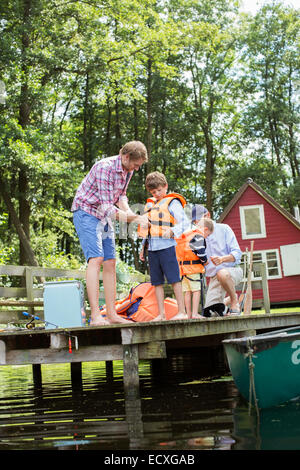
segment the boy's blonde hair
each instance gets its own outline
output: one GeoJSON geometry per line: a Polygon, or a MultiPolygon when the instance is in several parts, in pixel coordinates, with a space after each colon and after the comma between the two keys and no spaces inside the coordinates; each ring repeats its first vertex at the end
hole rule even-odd
{"type": "Polygon", "coordinates": [[[147,191],[152,191],[150,190],[156,189],[160,186],[164,187],[168,185],[165,175],[157,171],[150,173],[146,176],[145,185],[147,191]]]}
{"type": "Polygon", "coordinates": [[[131,141],[127,143],[120,149],[120,153],[123,155],[129,154],[129,159],[135,161],[141,159],[145,162],[149,161],[148,160],[148,156],[146,147],[142,142],[138,141],[131,141]]]}
{"type": "Polygon", "coordinates": [[[205,217],[204,217],[197,221],[196,225],[200,225],[204,227],[208,228],[208,230],[212,233],[214,230],[214,224],[212,219],[205,217]]]}

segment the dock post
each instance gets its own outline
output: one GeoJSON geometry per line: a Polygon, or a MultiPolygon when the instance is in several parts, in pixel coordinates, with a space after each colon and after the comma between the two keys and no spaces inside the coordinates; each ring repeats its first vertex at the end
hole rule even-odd
{"type": "Polygon", "coordinates": [[[142,419],[140,394],[139,393],[139,372],[138,367],[139,363],[138,346],[137,344],[125,344],[123,347],[123,377],[125,401],[125,405],[126,419],[128,427],[128,435],[130,443],[130,448],[139,448],[142,439],[144,435],[142,419]]]}
{"type": "Polygon", "coordinates": [[[82,363],[80,362],[72,362],[70,363],[71,373],[71,380],[73,385],[76,385],[81,384],[82,378],[82,363]]]}
{"type": "Polygon", "coordinates": [[[265,312],[266,314],[270,314],[270,300],[268,287],[267,272],[266,267],[266,263],[261,263],[260,267],[261,269],[262,284],[263,294],[263,299],[265,312]]]}
{"type": "Polygon", "coordinates": [[[123,380],[124,386],[125,398],[139,398],[139,374],[138,367],[139,363],[138,350],[138,344],[124,344],[123,347],[123,380]]]}
{"type": "Polygon", "coordinates": [[[32,369],[34,386],[38,388],[40,388],[42,384],[42,377],[41,368],[41,364],[32,364],[32,369]]]}
{"type": "Polygon", "coordinates": [[[106,372],[106,378],[107,382],[112,382],[113,380],[113,361],[107,361],[105,362],[106,372]]]}

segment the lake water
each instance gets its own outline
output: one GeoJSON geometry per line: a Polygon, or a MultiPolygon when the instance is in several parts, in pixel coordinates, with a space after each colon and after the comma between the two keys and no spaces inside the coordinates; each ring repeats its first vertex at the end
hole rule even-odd
{"type": "Polygon", "coordinates": [[[106,376],[105,363],[83,363],[82,368],[82,381],[72,385],[69,365],[58,364],[42,366],[42,386],[37,386],[33,383],[31,366],[0,366],[0,450],[96,450],[115,451],[142,450],[168,451],[187,450],[192,452],[202,450],[300,450],[300,400],[268,410],[260,411],[259,416],[253,411],[249,414],[247,405],[240,396],[230,375],[215,364],[213,373],[204,366],[201,351],[191,353],[176,352],[168,356],[167,361],[140,362],[140,399],[124,401],[121,361],[114,362],[113,375],[106,376]]]}

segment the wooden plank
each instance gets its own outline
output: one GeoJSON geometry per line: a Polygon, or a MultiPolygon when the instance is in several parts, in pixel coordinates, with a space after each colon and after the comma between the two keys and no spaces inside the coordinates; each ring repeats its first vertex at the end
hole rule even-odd
{"type": "MultiPolygon", "coordinates": [[[[99,346],[96,345],[80,347],[76,350],[73,343],[72,353],[69,353],[68,347],[63,347],[59,348],[58,343],[53,348],[53,342],[50,348],[17,349],[7,350],[6,355],[5,364],[14,365],[37,364],[58,363],[108,361],[119,360],[123,360],[123,346],[118,344],[99,346]]],[[[137,348],[139,359],[166,358],[165,346],[158,341],[156,344],[142,345],[137,348]]],[[[5,342],[0,340],[0,347],[3,342],[3,349],[5,352],[5,342]]],[[[0,348],[0,362],[1,360],[1,346],[0,348]]]]}
{"type": "Polygon", "coordinates": [[[279,314],[260,314],[242,315],[234,317],[230,317],[210,318],[206,320],[187,320],[160,322],[138,323],[129,326],[130,334],[122,333],[122,344],[133,344],[146,343],[152,341],[162,341],[192,337],[221,334],[252,329],[256,330],[274,328],[282,328],[292,326],[296,326],[300,324],[300,311],[295,313],[279,314]]]}
{"type": "Polygon", "coordinates": [[[12,287],[2,287],[1,285],[0,290],[0,297],[10,298],[15,297],[13,298],[26,297],[26,288],[12,287]]]}
{"type": "MultiPolygon", "coordinates": [[[[24,316],[22,313],[23,310],[10,310],[0,309],[0,324],[15,323],[25,322],[25,323],[29,321],[28,317],[24,316]]],[[[35,316],[36,315],[39,317],[42,322],[44,318],[44,314],[43,310],[37,310],[36,308],[35,312],[35,316]]]]}
{"type": "Polygon", "coordinates": [[[85,271],[81,270],[64,269],[56,268],[50,268],[30,266],[6,265],[0,265],[0,275],[15,276],[25,276],[26,267],[32,269],[33,276],[38,277],[73,277],[81,279],[85,277],[85,271]]]}
{"type": "MultiPolygon", "coordinates": [[[[86,279],[86,271],[84,270],[61,269],[57,268],[50,268],[30,266],[0,265],[0,275],[13,276],[26,276],[26,270],[30,269],[33,277],[59,278],[82,279],[86,279]]],[[[144,274],[140,273],[135,274],[129,274],[128,276],[131,281],[135,281],[144,282],[146,278],[144,274]]],[[[102,270],[99,276],[99,280],[102,280],[102,270]]],[[[118,273],[117,276],[118,279],[118,273]]]]}
{"type": "Polygon", "coordinates": [[[78,279],[85,279],[86,273],[86,271],[80,270],[74,270],[54,268],[32,267],[32,270],[33,276],[38,277],[46,277],[57,278],[64,277],[78,279]]]}
{"type": "Polygon", "coordinates": [[[24,266],[10,265],[0,265],[0,275],[15,276],[24,276],[25,274],[25,268],[24,266]]]}
{"type": "Polygon", "coordinates": [[[45,303],[41,300],[0,300],[0,306],[8,306],[6,307],[13,306],[43,306],[44,304],[45,303]]]}
{"type": "MultiPolygon", "coordinates": [[[[22,298],[22,297],[26,298],[26,288],[12,287],[0,287],[0,297],[5,298],[22,298]]],[[[33,294],[35,299],[38,298],[43,298],[43,289],[41,288],[33,288],[33,294]]]]}

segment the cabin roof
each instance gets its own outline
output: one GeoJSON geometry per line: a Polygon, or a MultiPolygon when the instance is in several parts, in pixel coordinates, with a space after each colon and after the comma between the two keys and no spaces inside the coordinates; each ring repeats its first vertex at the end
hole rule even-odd
{"type": "Polygon", "coordinates": [[[287,219],[295,226],[300,230],[300,224],[295,217],[278,203],[257,184],[249,177],[247,180],[241,187],[226,207],[220,216],[218,222],[222,223],[230,211],[235,205],[239,200],[246,190],[250,187],[254,190],[264,199],[283,215],[287,219]]]}

